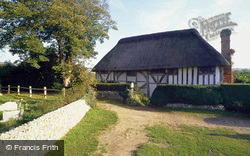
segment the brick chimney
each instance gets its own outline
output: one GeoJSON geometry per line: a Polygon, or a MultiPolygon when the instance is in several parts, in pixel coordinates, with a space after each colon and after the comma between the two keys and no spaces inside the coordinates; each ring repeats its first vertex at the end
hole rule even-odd
{"type": "Polygon", "coordinates": [[[232,64],[231,58],[230,41],[231,30],[227,29],[223,29],[220,34],[221,40],[221,52],[222,54],[227,60],[230,64],[231,65],[225,66],[224,67],[223,78],[223,82],[228,83],[232,83],[232,68],[231,63],[232,64]]]}

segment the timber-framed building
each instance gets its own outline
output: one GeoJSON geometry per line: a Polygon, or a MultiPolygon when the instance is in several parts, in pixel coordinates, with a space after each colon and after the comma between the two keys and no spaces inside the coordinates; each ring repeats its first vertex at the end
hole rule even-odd
{"type": "Polygon", "coordinates": [[[192,29],[171,31],[131,37],[121,39],[116,46],[105,55],[93,69],[96,73],[96,79],[105,82],[127,83],[134,82],[140,87],[141,87],[143,92],[150,96],[158,84],[176,84],[199,85],[219,85],[223,80],[223,68],[230,65],[226,58],[203,39],[197,30],[192,29]]]}

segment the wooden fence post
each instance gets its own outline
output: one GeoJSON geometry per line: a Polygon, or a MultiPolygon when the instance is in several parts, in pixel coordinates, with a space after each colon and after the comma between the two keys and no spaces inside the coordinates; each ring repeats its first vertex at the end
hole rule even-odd
{"type": "Polygon", "coordinates": [[[65,98],[66,95],[65,88],[63,88],[63,95],[65,98]]]}
{"type": "Polygon", "coordinates": [[[28,96],[32,97],[32,86],[29,86],[29,93],[30,95],[28,96]]]}
{"type": "Polygon", "coordinates": [[[10,85],[8,85],[8,94],[10,94],[10,85]]]}
{"type": "Polygon", "coordinates": [[[44,97],[46,100],[47,96],[47,89],[48,88],[44,87],[44,97]]]}
{"type": "Polygon", "coordinates": [[[20,85],[18,85],[17,88],[17,94],[20,95],[20,85]]]}

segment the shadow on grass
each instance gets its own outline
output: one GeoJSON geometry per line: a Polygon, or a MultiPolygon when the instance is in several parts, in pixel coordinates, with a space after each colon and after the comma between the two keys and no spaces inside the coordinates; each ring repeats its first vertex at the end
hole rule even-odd
{"type": "Polygon", "coordinates": [[[250,119],[250,114],[247,114],[235,112],[231,112],[218,110],[204,110],[200,109],[176,108],[166,108],[162,107],[146,106],[129,106],[124,103],[119,101],[107,100],[98,100],[99,103],[107,103],[111,104],[128,109],[140,111],[160,112],[163,113],[167,112],[170,113],[180,113],[194,115],[202,115],[220,117],[224,117],[243,118],[250,119]]]}
{"type": "Polygon", "coordinates": [[[208,134],[206,135],[215,136],[220,136],[236,139],[240,139],[250,141],[250,135],[248,134],[235,134],[231,135],[219,134],[208,134]]]}
{"type": "Polygon", "coordinates": [[[228,118],[222,117],[212,117],[210,118],[205,118],[204,120],[206,123],[219,125],[224,126],[240,127],[250,127],[250,120],[245,118],[245,119],[228,118]]]}

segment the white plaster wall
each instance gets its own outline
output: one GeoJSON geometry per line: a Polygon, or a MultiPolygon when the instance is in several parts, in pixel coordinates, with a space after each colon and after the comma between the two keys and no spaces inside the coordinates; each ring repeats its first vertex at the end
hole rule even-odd
{"type": "Polygon", "coordinates": [[[203,85],[203,75],[199,75],[199,80],[198,84],[201,85],[203,85]]]}
{"type": "Polygon", "coordinates": [[[214,75],[210,75],[210,81],[209,79],[210,85],[212,85],[214,84],[214,75]]]}
{"type": "Polygon", "coordinates": [[[197,80],[198,68],[196,67],[194,67],[193,81],[193,84],[196,85],[197,84],[197,80]]]}
{"type": "Polygon", "coordinates": [[[216,66],[215,71],[215,84],[219,85],[220,83],[220,71],[219,66],[216,66]]]}
{"type": "Polygon", "coordinates": [[[145,81],[146,83],[146,79],[141,73],[137,72],[137,81],[145,81]]]}
{"type": "Polygon", "coordinates": [[[136,76],[128,76],[127,79],[127,81],[136,82],[136,76]]]}
{"type": "Polygon", "coordinates": [[[165,77],[163,78],[161,83],[167,83],[167,76],[163,76],[165,77]]]}
{"type": "Polygon", "coordinates": [[[178,71],[178,84],[182,84],[182,68],[179,68],[178,71]]]}
{"type": "Polygon", "coordinates": [[[120,76],[118,80],[119,81],[126,81],[126,73],[124,73],[121,75],[120,76]]]}
{"type": "Polygon", "coordinates": [[[170,75],[168,77],[168,84],[173,84],[173,77],[174,76],[170,75]]]}
{"type": "Polygon", "coordinates": [[[187,68],[183,68],[183,84],[187,84],[187,68]]]}
{"type": "Polygon", "coordinates": [[[178,82],[177,75],[174,75],[174,84],[178,84],[176,83],[178,82]]]}
{"type": "Polygon", "coordinates": [[[192,67],[189,67],[188,70],[188,84],[191,85],[192,83],[192,67]]]}
{"type": "Polygon", "coordinates": [[[205,79],[204,84],[207,85],[208,85],[208,75],[205,75],[205,79]]]}
{"type": "Polygon", "coordinates": [[[157,86],[157,84],[151,84],[149,86],[149,90],[150,94],[149,94],[151,98],[153,92],[157,86]]]}

